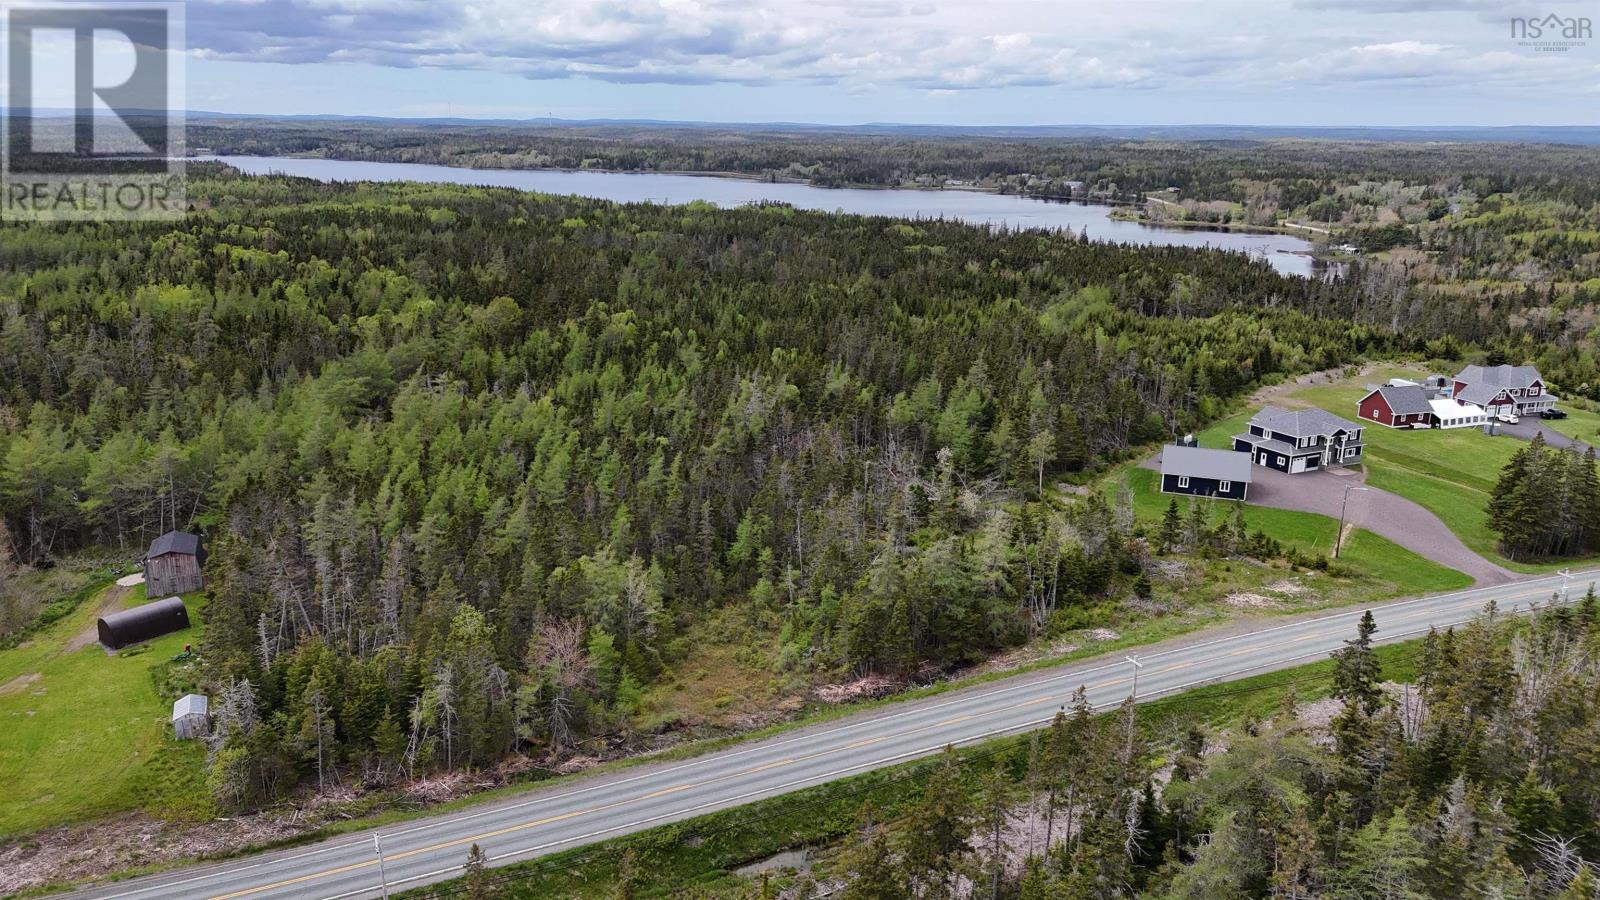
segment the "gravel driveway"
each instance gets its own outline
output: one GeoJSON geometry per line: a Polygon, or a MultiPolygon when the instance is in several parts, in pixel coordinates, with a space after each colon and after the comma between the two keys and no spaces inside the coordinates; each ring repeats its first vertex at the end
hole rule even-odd
{"type": "MultiPolygon", "coordinates": [[[[1522,577],[1487,560],[1468,548],[1435,514],[1412,501],[1374,487],[1351,492],[1345,521],[1377,534],[1432,561],[1469,575],[1481,586],[1500,584],[1522,577]]],[[[1364,474],[1347,470],[1322,470],[1292,475],[1255,465],[1247,499],[1250,504],[1325,515],[1338,520],[1346,486],[1353,484],[1361,486],[1364,474]]],[[[1142,465],[1159,470],[1158,457],[1153,457],[1142,465]]]]}

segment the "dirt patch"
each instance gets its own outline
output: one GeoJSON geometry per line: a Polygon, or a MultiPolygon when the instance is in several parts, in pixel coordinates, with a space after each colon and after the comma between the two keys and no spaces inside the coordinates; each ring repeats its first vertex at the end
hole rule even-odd
{"type": "Polygon", "coordinates": [[[53,882],[87,878],[124,869],[202,855],[212,855],[289,836],[304,828],[266,816],[253,816],[192,826],[173,825],[141,815],[129,815],[94,825],[54,829],[0,846],[0,895],[7,895],[53,882]]]}
{"type": "Polygon", "coordinates": [[[41,679],[41,674],[37,672],[32,672],[19,675],[0,685],[0,696],[22,693],[27,688],[41,679]]]}
{"type": "Polygon", "coordinates": [[[132,574],[121,577],[115,582],[118,586],[130,588],[138,585],[144,583],[145,577],[142,572],[137,572],[132,574]]]}
{"type": "Polygon", "coordinates": [[[1310,591],[1309,587],[1295,579],[1282,579],[1266,586],[1262,589],[1270,593],[1294,597],[1302,596],[1310,591]]]}
{"type": "Polygon", "coordinates": [[[1151,575],[1164,580],[1179,580],[1187,578],[1191,570],[1190,564],[1183,560],[1156,560],[1150,564],[1151,575]]]}
{"type": "MultiPolygon", "coordinates": [[[[1400,719],[1401,725],[1409,739],[1414,739],[1418,733],[1426,714],[1426,706],[1415,686],[1396,682],[1382,682],[1379,686],[1388,702],[1393,705],[1400,719]]],[[[1344,702],[1331,696],[1314,701],[1301,703],[1296,710],[1296,717],[1299,724],[1310,729],[1316,742],[1325,747],[1333,747],[1332,724],[1344,707],[1344,702]]]]}
{"type": "Polygon", "coordinates": [[[1252,407],[1264,405],[1305,406],[1303,402],[1290,398],[1300,389],[1311,385],[1336,383],[1352,377],[1360,377],[1368,375],[1377,369],[1377,365],[1373,363],[1365,363],[1352,376],[1346,367],[1323,370],[1305,374],[1284,382],[1259,388],[1252,396],[1248,404],[1252,407]]]}
{"type": "Polygon", "coordinates": [[[1222,598],[1223,603],[1234,608],[1245,609],[1274,609],[1278,607],[1278,601],[1264,595],[1252,592],[1235,592],[1222,598]]]}
{"type": "Polygon", "coordinates": [[[882,697],[897,692],[907,685],[902,681],[879,675],[871,675],[854,681],[840,684],[823,685],[815,688],[814,693],[819,700],[826,703],[835,704],[882,697]]]}
{"type": "Polygon", "coordinates": [[[973,674],[981,674],[1014,670],[1046,658],[1063,655],[1074,652],[1079,649],[1078,645],[1065,640],[1058,640],[1048,644],[1034,645],[1027,646],[995,656],[984,662],[962,672],[959,677],[966,677],[973,674]]]}
{"type": "MultiPolygon", "coordinates": [[[[123,586],[119,580],[117,584],[107,589],[100,604],[93,614],[95,620],[121,610],[124,602],[132,590],[132,586],[123,586]]],[[[66,652],[75,652],[98,642],[97,622],[91,622],[88,626],[72,638],[64,648],[66,652]]]]}

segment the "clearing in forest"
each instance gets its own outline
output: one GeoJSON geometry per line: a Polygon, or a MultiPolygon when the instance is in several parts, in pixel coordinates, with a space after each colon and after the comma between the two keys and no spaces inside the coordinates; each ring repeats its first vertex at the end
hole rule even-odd
{"type": "MultiPolygon", "coordinates": [[[[173,818],[209,813],[203,775],[204,748],[197,742],[176,743],[169,735],[171,699],[160,686],[183,674],[173,671],[172,657],[200,637],[199,625],[110,655],[95,640],[95,618],[102,613],[145,603],[144,587],[111,585],[18,647],[0,651],[0,726],[6,734],[0,750],[0,839],[131,809],[147,809],[173,818]]],[[[197,624],[201,597],[184,598],[197,624]]]]}

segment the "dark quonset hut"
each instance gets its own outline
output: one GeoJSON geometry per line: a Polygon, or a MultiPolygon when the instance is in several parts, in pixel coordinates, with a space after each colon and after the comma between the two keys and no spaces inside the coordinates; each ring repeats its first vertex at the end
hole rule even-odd
{"type": "Polygon", "coordinates": [[[145,561],[145,577],[148,596],[166,596],[201,590],[204,585],[201,568],[204,562],[204,551],[197,535],[174,531],[160,536],[150,546],[145,561]]]}
{"type": "Polygon", "coordinates": [[[97,622],[99,640],[106,648],[114,650],[187,628],[190,624],[186,609],[181,599],[177,597],[168,598],[102,617],[97,622]]]}

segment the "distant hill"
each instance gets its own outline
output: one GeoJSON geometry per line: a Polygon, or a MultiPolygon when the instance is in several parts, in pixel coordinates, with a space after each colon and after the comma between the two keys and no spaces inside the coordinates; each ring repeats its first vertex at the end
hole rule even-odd
{"type": "Polygon", "coordinates": [[[911,137],[1078,138],[1194,140],[1256,140],[1280,138],[1386,141],[1391,142],[1507,142],[1600,145],[1600,126],[1525,125],[1509,126],[1266,126],[1215,124],[1187,125],[1101,125],[1083,124],[996,126],[876,123],[839,125],[793,122],[728,123],[641,119],[603,119],[426,117],[408,118],[331,115],[275,116],[189,111],[189,121],[224,120],[293,123],[338,123],[424,127],[520,127],[546,129],[607,127],[685,129],[730,132],[841,134],[911,137]]]}

